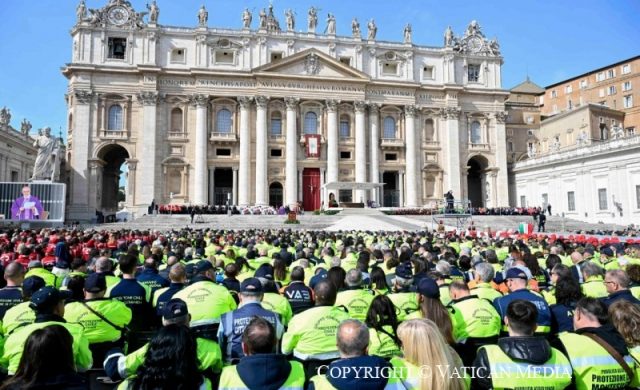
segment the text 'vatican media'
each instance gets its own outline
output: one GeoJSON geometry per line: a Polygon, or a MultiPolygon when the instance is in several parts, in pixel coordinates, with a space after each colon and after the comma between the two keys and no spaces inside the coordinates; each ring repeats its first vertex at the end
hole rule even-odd
{"type": "MultiPolygon", "coordinates": [[[[571,376],[572,372],[571,367],[557,367],[526,365],[518,365],[502,368],[497,368],[491,371],[483,367],[453,367],[446,365],[438,365],[434,367],[428,366],[422,366],[418,367],[417,377],[430,377],[434,375],[438,375],[448,378],[489,378],[512,377],[536,379],[540,379],[564,376],[571,376]]],[[[317,374],[322,374],[333,378],[378,379],[382,378],[387,379],[399,379],[406,378],[409,373],[409,369],[405,367],[332,367],[324,365],[317,368],[317,374]]]]}

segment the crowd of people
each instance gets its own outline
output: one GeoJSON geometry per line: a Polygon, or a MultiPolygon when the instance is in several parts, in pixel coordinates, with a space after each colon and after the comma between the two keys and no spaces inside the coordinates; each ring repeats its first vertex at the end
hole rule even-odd
{"type": "MultiPolygon", "coordinates": [[[[158,205],[155,212],[159,214],[181,214],[192,215],[190,214],[201,215],[205,214],[212,215],[225,215],[230,212],[233,215],[276,215],[280,214],[280,210],[270,206],[249,206],[243,207],[232,205],[233,206],[219,205],[191,206],[172,204],[165,205],[158,205]]],[[[284,209],[281,215],[285,214],[284,209]]]]}
{"type": "Polygon", "coordinates": [[[0,291],[2,347],[0,366],[4,375],[0,389],[86,389],[100,372],[102,384],[121,389],[541,389],[639,388],[640,384],[640,240],[596,239],[582,236],[526,235],[477,236],[451,233],[407,232],[251,230],[235,231],[182,229],[164,232],[128,230],[114,231],[47,229],[0,231],[0,260],[5,284],[0,291]]]}

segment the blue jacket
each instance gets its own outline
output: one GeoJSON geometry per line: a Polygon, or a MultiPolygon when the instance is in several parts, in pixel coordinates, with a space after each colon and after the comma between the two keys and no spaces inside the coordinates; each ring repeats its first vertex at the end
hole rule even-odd
{"type": "Polygon", "coordinates": [[[539,329],[538,332],[543,333],[548,333],[551,326],[551,311],[546,301],[540,296],[533,293],[526,289],[522,289],[509,293],[509,294],[494,300],[493,304],[503,320],[504,324],[504,319],[508,305],[513,301],[518,299],[528,301],[534,304],[538,310],[537,323],[539,329]]]}
{"type": "MultiPolygon", "coordinates": [[[[390,363],[378,356],[362,356],[358,357],[341,359],[331,363],[325,376],[332,386],[339,390],[381,390],[386,387],[388,380],[388,373],[391,367],[390,363]],[[364,375],[365,369],[371,368],[371,375],[364,375]],[[339,373],[337,376],[331,376],[332,372],[339,373]],[[354,368],[362,368],[362,370],[354,370],[354,368]],[[380,372],[380,376],[375,374],[380,372]]],[[[307,389],[311,390],[316,390],[312,381],[307,389]]]]}
{"type": "Polygon", "coordinates": [[[5,316],[6,311],[18,304],[23,302],[23,298],[22,291],[21,287],[7,287],[0,289],[0,320],[5,316]]]}
{"type": "Polygon", "coordinates": [[[218,341],[222,351],[223,357],[227,362],[233,359],[238,359],[244,357],[241,345],[243,331],[252,319],[257,316],[266,319],[273,325],[276,330],[276,336],[279,341],[285,329],[281,323],[279,315],[263,308],[260,302],[251,301],[240,305],[235,311],[225,313],[221,317],[218,332],[218,341]]]}
{"type": "Polygon", "coordinates": [[[284,355],[278,354],[256,354],[258,355],[247,356],[242,358],[236,368],[239,375],[243,383],[250,389],[275,390],[280,389],[287,379],[291,372],[291,365],[284,355]]]}
{"type": "Polygon", "coordinates": [[[167,290],[160,292],[155,302],[155,306],[157,315],[161,317],[162,316],[162,312],[166,303],[171,300],[174,295],[185,287],[185,284],[181,283],[171,283],[167,290]]]}
{"type": "Polygon", "coordinates": [[[136,279],[121,279],[109,292],[109,296],[126,304],[132,311],[132,320],[129,326],[132,330],[145,330],[155,325],[156,318],[153,314],[151,303],[148,301],[147,292],[143,286],[136,279]]]}
{"type": "Polygon", "coordinates": [[[573,322],[573,318],[575,307],[575,302],[570,305],[558,304],[551,305],[550,309],[552,313],[552,333],[556,334],[558,333],[567,331],[572,332],[574,329],[573,322]]]}
{"type": "Polygon", "coordinates": [[[165,279],[159,275],[157,270],[149,268],[144,268],[136,277],[137,281],[150,287],[152,291],[154,291],[159,288],[168,287],[170,284],[169,280],[165,279]]]}

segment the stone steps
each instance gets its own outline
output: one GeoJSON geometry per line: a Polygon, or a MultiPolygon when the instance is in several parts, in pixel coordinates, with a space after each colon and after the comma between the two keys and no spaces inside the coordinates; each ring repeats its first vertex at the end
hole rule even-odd
{"type": "MultiPolygon", "coordinates": [[[[235,215],[231,216],[223,215],[205,215],[199,216],[203,222],[191,224],[189,215],[171,215],[143,216],[131,222],[86,226],[112,230],[122,229],[157,230],[163,231],[186,228],[197,229],[214,229],[237,230],[257,229],[332,230],[407,230],[412,231],[435,228],[431,216],[399,216],[385,215],[378,209],[345,209],[337,215],[315,215],[308,213],[298,216],[301,224],[285,224],[286,216],[278,215],[235,215]]],[[[548,218],[546,226],[546,232],[563,233],[572,233],[578,231],[611,230],[622,229],[622,226],[607,224],[592,224],[553,216],[548,218]]],[[[533,223],[533,218],[529,216],[474,216],[472,220],[478,230],[483,232],[488,225],[493,231],[513,229],[518,229],[519,223],[533,223]]],[[[449,227],[455,226],[455,222],[448,220],[444,222],[449,227]]]]}

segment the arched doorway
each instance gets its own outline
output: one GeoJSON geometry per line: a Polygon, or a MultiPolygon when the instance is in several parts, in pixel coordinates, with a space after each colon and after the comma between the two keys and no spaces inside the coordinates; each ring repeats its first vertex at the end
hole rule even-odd
{"type": "Polygon", "coordinates": [[[473,156],[467,163],[468,168],[467,175],[467,190],[468,198],[471,203],[472,207],[486,207],[485,198],[486,187],[485,176],[485,171],[488,166],[486,158],[479,156],[473,156]]]}
{"type": "Polygon", "coordinates": [[[126,159],[130,158],[129,154],[125,148],[117,144],[110,144],[101,149],[97,157],[103,161],[102,173],[99,178],[101,185],[97,185],[99,189],[97,195],[97,208],[105,213],[114,213],[119,210],[118,203],[126,201],[127,185],[127,175],[122,173],[127,170],[124,166],[126,159]]]}
{"type": "Polygon", "coordinates": [[[281,183],[277,182],[273,182],[269,187],[269,205],[277,208],[283,205],[283,187],[281,183]]]}

